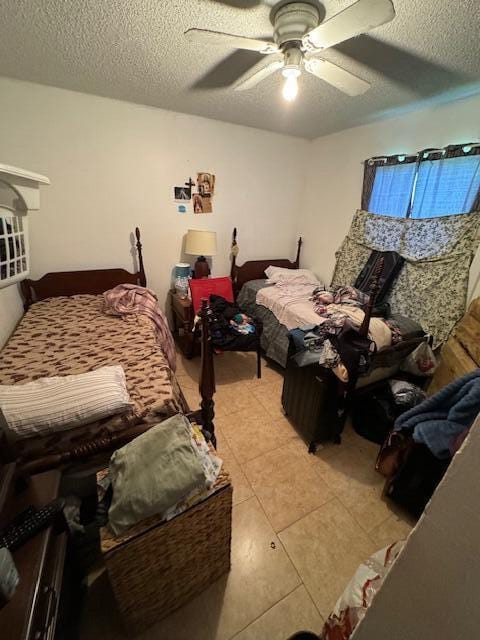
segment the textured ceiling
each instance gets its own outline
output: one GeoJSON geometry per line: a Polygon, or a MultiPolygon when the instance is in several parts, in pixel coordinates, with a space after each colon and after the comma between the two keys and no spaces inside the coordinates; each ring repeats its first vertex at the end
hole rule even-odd
{"type": "MultiPolygon", "coordinates": [[[[394,0],[397,16],[391,23],[325,52],[325,56],[373,83],[365,95],[351,98],[306,73],[301,76],[299,97],[290,105],[281,98],[281,76],[272,76],[251,91],[235,92],[227,86],[259,58],[259,54],[204,46],[184,41],[183,32],[193,26],[257,37],[272,37],[270,15],[272,0],[35,0],[2,0],[0,12],[0,75],[96,94],[310,138],[366,122],[385,112],[391,112],[442,94],[454,94],[462,88],[480,86],[480,0],[394,0]]],[[[324,0],[326,19],[351,4],[353,0],[324,0]]]]}

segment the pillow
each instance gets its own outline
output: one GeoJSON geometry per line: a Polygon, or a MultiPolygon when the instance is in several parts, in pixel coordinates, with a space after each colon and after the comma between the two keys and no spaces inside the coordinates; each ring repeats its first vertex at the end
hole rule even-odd
{"type": "Polygon", "coordinates": [[[317,277],[308,269],[291,269],[273,266],[270,266],[264,271],[270,283],[275,283],[283,281],[294,281],[303,284],[313,284],[317,285],[320,284],[317,277]]]}
{"type": "Polygon", "coordinates": [[[109,512],[109,524],[114,533],[118,535],[145,518],[158,514],[163,517],[167,510],[195,489],[205,489],[207,482],[200,457],[192,440],[189,422],[185,416],[178,414],[155,426],[120,449],[114,452],[110,460],[109,473],[113,489],[113,497],[109,512]]]}
{"type": "Polygon", "coordinates": [[[0,385],[0,408],[9,429],[20,439],[65,430],[86,424],[109,416],[128,411],[132,405],[126,386],[124,370],[120,365],[102,367],[91,372],[75,375],[48,377],[24,384],[0,385]]]}

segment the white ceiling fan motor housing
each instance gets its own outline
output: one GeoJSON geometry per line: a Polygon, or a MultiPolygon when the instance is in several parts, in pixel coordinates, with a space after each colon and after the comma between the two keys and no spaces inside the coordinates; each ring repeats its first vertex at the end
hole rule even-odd
{"type": "Polygon", "coordinates": [[[303,54],[300,48],[295,45],[290,46],[286,46],[284,50],[284,66],[283,75],[285,76],[290,75],[284,71],[291,69],[295,69],[298,70],[298,74],[290,74],[291,75],[299,75],[302,62],[303,58],[303,54]]]}
{"type": "Polygon", "coordinates": [[[316,7],[306,2],[293,2],[282,6],[278,10],[275,14],[273,19],[274,31],[274,40],[280,48],[289,42],[300,41],[305,34],[314,28],[317,27],[320,21],[320,17],[316,7]]]}

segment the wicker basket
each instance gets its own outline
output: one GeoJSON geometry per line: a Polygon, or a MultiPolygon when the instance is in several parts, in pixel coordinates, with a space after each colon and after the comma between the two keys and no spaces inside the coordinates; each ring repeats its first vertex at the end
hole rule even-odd
{"type": "Polygon", "coordinates": [[[148,518],[129,530],[125,535],[116,538],[106,526],[101,531],[101,548],[114,594],[128,631],[134,634],[139,633],[177,609],[228,571],[230,567],[232,489],[228,475],[223,469],[216,482],[214,494],[167,522],[159,521],[158,517],[148,518]]]}

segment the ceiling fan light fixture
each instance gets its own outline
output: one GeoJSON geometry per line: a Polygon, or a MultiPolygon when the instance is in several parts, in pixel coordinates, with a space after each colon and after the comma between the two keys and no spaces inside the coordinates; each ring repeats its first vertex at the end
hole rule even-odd
{"type": "Polygon", "coordinates": [[[301,73],[300,68],[296,67],[285,67],[282,71],[282,75],[284,76],[285,80],[282,91],[282,95],[286,101],[291,102],[295,100],[298,94],[298,78],[301,73]]]}
{"type": "Polygon", "coordinates": [[[301,75],[301,71],[299,67],[295,67],[292,66],[288,67],[284,67],[282,70],[282,75],[286,78],[291,78],[289,77],[297,78],[301,75]]]}
{"type": "Polygon", "coordinates": [[[318,0],[271,0],[279,7],[271,16],[273,27],[273,39],[268,41],[206,29],[192,28],[185,31],[185,37],[195,42],[215,44],[236,49],[255,51],[266,56],[266,61],[259,61],[239,78],[232,86],[237,91],[250,90],[282,68],[284,79],[283,96],[288,101],[294,100],[298,92],[298,78],[303,70],[350,96],[360,96],[370,87],[370,83],[332,62],[315,57],[323,50],[360,35],[389,22],[395,17],[395,9],[392,0],[351,0],[352,4],[325,21],[317,8],[318,0]]]}

